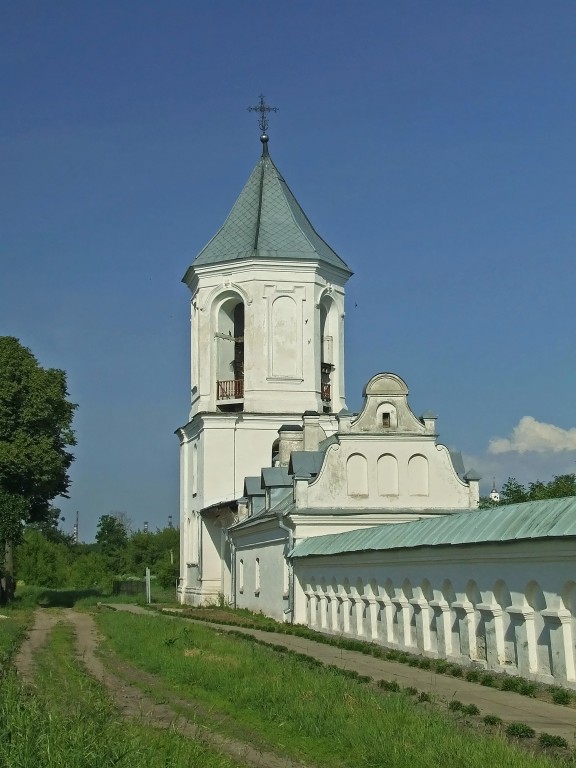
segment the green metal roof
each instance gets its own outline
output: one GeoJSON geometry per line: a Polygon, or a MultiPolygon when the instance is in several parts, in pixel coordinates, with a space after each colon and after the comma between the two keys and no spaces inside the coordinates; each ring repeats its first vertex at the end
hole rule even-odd
{"type": "Polygon", "coordinates": [[[193,266],[209,265],[249,258],[295,260],[319,260],[352,274],[347,265],[316,232],[266,150],[261,157],[222,227],[194,260],[193,266]]]}
{"type": "Polygon", "coordinates": [[[570,497],[492,507],[480,510],[469,510],[436,518],[396,524],[384,525],[342,533],[309,538],[297,544],[291,554],[292,557],[320,556],[352,552],[411,548],[417,547],[474,544],[569,536],[576,536],[576,497],[570,497]]]}

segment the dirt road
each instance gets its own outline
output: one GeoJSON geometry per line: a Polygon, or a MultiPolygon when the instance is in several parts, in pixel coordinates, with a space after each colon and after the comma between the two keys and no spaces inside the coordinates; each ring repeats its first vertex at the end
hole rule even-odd
{"type": "Polygon", "coordinates": [[[104,665],[96,653],[101,641],[93,618],[90,614],[68,609],[55,610],[37,609],[34,615],[34,623],[15,660],[16,669],[26,683],[33,685],[35,672],[34,657],[47,641],[51,631],[57,623],[64,620],[73,626],[75,635],[75,656],[85,667],[87,672],[102,683],[117,706],[123,717],[138,720],[154,727],[167,728],[173,727],[187,737],[202,743],[232,758],[242,765],[272,768],[311,768],[304,764],[271,752],[264,751],[249,744],[223,736],[204,727],[193,724],[194,717],[202,712],[202,707],[176,697],[170,697],[171,705],[158,703],[138,689],[137,684],[149,685],[155,681],[154,677],[118,659],[112,659],[112,669],[104,665]]]}

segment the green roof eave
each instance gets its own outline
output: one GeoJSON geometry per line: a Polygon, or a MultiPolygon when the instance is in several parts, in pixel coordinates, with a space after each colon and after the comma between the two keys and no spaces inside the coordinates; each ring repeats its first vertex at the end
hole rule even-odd
{"type": "Polygon", "coordinates": [[[435,518],[391,525],[383,525],[341,533],[309,538],[297,544],[289,556],[296,557],[320,556],[365,551],[378,551],[429,546],[441,546],[498,543],[534,539],[569,537],[576,537],[576,496],[562,499],[553,499],[464,511],[435,518]]]}

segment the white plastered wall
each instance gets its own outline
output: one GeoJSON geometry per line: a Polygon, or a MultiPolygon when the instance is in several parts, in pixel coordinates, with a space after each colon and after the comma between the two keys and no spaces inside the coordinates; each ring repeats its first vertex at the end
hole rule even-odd
{"type": "Polygon", "coordinates": [[[339,554],[321,557],[295,558],[295,620],[325,632],[342,634],[412,652],[468,664],[473,663],[482,668],[576,688],[574,654],[576,639],[576,584],[573,565],[576,554],[576,539],[567,538],[560,540],[527,540],[519,542],[339,554]]]}
{"type": "Polygon", "coordinates": [[[320,395],[320,299],[329,291],[334,308],[333,331],[337,350],[339,374],[333,411],[345,407],[343,377],[344,357],[343,346],[344,286],[347,275],[314,262],[307,263],[283,261],[246,260],[232,264],[197,268],[189,285],[193,295],[191,306],[192,344],[192,391],[191,418],[195,413],[216,410],[217,342],[219,308],[233,297],[244,303],[245,317],[244,346],[244,411],[301,413],[307,410],[323,410],[320,395]]]}

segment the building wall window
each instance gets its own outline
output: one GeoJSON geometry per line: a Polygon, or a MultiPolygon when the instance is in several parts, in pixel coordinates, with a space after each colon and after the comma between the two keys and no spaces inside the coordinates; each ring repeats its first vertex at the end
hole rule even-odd
{"type": "Polygon", "coordinates": [[[260,559],[256,557],[255,564],[255,594],[258,595],[260,591],[260,559]]]}

